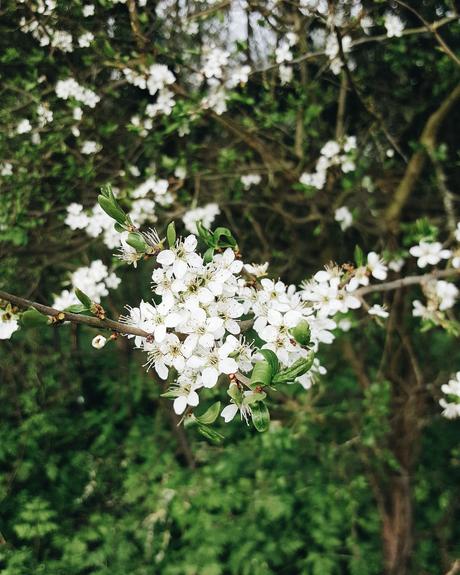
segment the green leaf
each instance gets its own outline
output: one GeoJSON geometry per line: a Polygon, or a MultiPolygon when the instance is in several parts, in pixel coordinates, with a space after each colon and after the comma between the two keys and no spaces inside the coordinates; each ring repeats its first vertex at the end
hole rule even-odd
{"type": "Polygon", "coordinates": [[[211,406],[205,413],[200,416],[195,416],[197,421],[201,424],[206,424],[204,425],[212,424],[217,418],[220,412],[221,405],[220,400],[211,406]]]}
{"type": "Polygon", "coordinates": [[[117,222],[114,225],[115,230],[120,233],[123,233],[127,228],[123,225],[122,225],[117,222]]]}
{"type": "Polygon", "coordinates": [[[39,312],[34,308],[31,307],[23,313],[22,312],[21,319],[21,324],[25,327],[29,328],[38,327],[48,324],[48,318],[44,315],[39,312]]]}
{"type": "Polygon", "coordinates": [[[211,262],[214,254],[214,249],[216,248],[210,247],[206,250],[206,251],[203,256],[204,263],[208,263],[211,262]]]}
{"type": "Polygon", "coordinates": [[[356,245],[355,248],[354,253],[354,257],[357,268],[363,266],[364,262],[364,255],[363,251],[359,245],[356,245]]]}
{"type": "Polygon", "coordinates": [[[235,247],[237,244],[235,239],[229,229],[224,227],[217,227],[213,234],[214,240],[217,246],[222,247],[235,247]],[[224,237],[224,240],[220,239],[224,237]]]}
{"type": "Polygon", "coordinates": [[[143,253],[147,250],[147,245],[143,237],[140,233],[134,232],[130,232],[126,241],[126,243],[135,249],[139,253],[143,253]]]}
{"type": "Polygon", "coordinates": [[[167,230],[167,232],[166,232],[168,244],[170,248],[174,246],[176,241],[176,235],[175,226],[174,222],[172,222],[168,225],[167,230]]]}
{"type": "Polygon", "coordinates": [[[263,355],[265,359],[269,364],[272,370],[273,375],[275,375],[279,370],[279,361],[275,353],[271,350],[266,349],[262,349],[258,351],[263,355]]]}
{"type": "Polygon", "coordinates": [[[267,407],[264,402],[259,402],[251,406],[252,417],[252,421],[256,430],[260,432],[264,432],[268,430],[270,422],[270,415],[267,407]]]}
{"type": "Polygon", "coordinates": [[[205,425],[201,424],[199,424],[198,429],[199,433],[205,437],[213,443],[220,444],[224,438],[224,436],[213,429],[205,425]]]}
{"type": "Polygon", "coordinates": [[[251,377],[251,384],[255,386],[261,385],[262,386],[267,386],[271,384],[273,376],[273,371],[271,366],[267,360],[257,362],[254,366],[253,371],[251,377]]]}
{"type": "Polygon", "coordinates": [[[310,370],[313,363],[315,357],[314,352],[310,352],[306,358],[302,358],[298,360],[290,367],[286,369],[281,371],[273,377],[273,382],[274,384],[291,382],[302,375],[306,373],[310,370]]]}
{"type": "Polygon", "coordinates": [[[117,222],[121,225],[126,222],[126,215],[120,207],[110,197],[110,199],[102,195],[98,195],[98,202],[102,209],[111,217],[117,222]]]}
{"type": "Polygon", "coordinates": [[[65,311],[72,313],[82,313],[89,310],[89,309],[82,304],[75,304],[66,308],[65,311]]]}
{"type": "Polygon", "coordinates": [[[201,221],[198,221],[196,224],[199,237],[210,247],[216,247],[216,243],[215,243],[213,234],[208,229],[204,227],[201,221]]]}
{"type": "Polygon", "coordinates": [[[161,394],[161,397],[170,398],[170,399],[175,398],[176,398],[180,395],[180,391],[176,389],[171,389],[161,394]]]}
{"type": "Polygon", "coordinates": [[[92,304],[92,300],[83,292],[79,289],[75,287],[75,293],[77,297],[81,303],[85,308],[86,309],[90,309],[92,304]]]}
{"type": "Polygon", "coordinates": [[[299,344],[303,346],[307,346],[310,341],[310,326],[306,320],[302,320],[299,324],[290,330],[290,333],[299,344]]]}

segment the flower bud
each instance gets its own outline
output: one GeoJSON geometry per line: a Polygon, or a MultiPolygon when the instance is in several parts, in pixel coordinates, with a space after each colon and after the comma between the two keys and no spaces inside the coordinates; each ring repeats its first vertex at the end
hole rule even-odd
{"type": "Polygon", "coordinates": [[[92,346],[97,349],[100,349],[104,347],[107,341],[107,340],[104,336],[100,335],[98,335],[94,337],[92,341],[92,346]]]}

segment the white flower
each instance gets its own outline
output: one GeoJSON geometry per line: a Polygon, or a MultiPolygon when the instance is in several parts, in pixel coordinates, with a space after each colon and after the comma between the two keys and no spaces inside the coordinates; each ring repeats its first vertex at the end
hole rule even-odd
{"type": "Polygon", "coordinates": [[[83,6],[82,13],[85,18],[90,16],[94,15],[95,10],[95,6],[91,4],[89,4],[83,6]]]}
{"type": "Polygon", "coordinates": [[[435,292],[440,301],[439,305],[439,309],[442,311],[449,309],[453,307],[457,298],[459,292],[456,286],[452,283],[442,280],[436,281],[435,292]]]}
{"type": "Polygon", "coordinates": [[[92,346],[97,349],[101,349],[102,348],[106,345],[107,341],[107,340],[104,336],[100,335],[98,335],[94,337],[92,341],[92,346]]]}
{"type": "Polygon", "coordinates": [[[278,69],[281,85],[283,85],[287,84],[291,82],[293,77],[293,70],[292,66],[284,65],[286,64],[281,64],[278,69]]]}
{"type": "Polygon", "coordinates": [[[14,314],[7,308],[6,310],[0,310],[0,339],[10,339],[13,333],[19,329],[18,317],[14,314]]]}
{"type": "Polygon", "coordinates": [[[85,32],[85,33],[81,35],[78,39],[78,43],[81,48],[89,47],[94,39],[94,35],[90,32],[85,32]]]}
{"type": "Polygon", "coordinates": [[[401,37],[405,26],[403,22],[397,15],[390,12],[387,12],[384,17],[384,24],[387,31],[387,35],[390,39],[390,37],[401,37]]]}
{"type": "Polygon", "coordinates": [[[423,268],[429,265],[436,265],[443,259],[449,259],[452,255],[450,250],[442,249],[442,244],[439,242],[434,242],[432,243],[421,240],[418,245],[410,248],[409,253],[414,257],[418,258],[417,263],[418,267],[423,268]]]}
{"type": "Polygon", "coordinates": [[[32,130],[32,126],[29,120],[27,119],[22,119],[18,124],[16,128],[16,132],[19,134],[24,134],[29,132],[32,130]]]}
{"type": "Polygon", "coordinates": [[[240,177],[241,182],[246,190],[250,188],[251,186],[260,184],[260,183],[262,179],[260,175],[258,174],[247,174],[240,177]]]}
{"type": "Polygon", "coordinates": [[[219,347],[207,352],[204,356],[192,355],[187,362],[187,366],[195,369],[200,368],[202,375],[202,382],[205,387],[210,388],[215,386],[220,374],[228,374],[236,373],[238,369],[238,365],[234,358],[228,356],[235,351],[236,345],[234,341],[227,338],[224,344],[219,347]]]}
{"type": "Polygon", "coordinates": [[[81,149],[81,153],[87,155],[91,155],[96,153],[101,150],[102,146],[96,142],[94,141],[88,140],[83,142],[81,149]]]}
{"type": "Polygon", "coordinates": [[[195,251],[197,244],[196,236],[190,235],[182,241],[177,241],[174,247],[160,252],[157,257],[157,262],[164,267],[172,266],[172,269],[176,278],[182,278],[186,273],[189,267],[194,268],[199,268],[202,264],[202,258],[195,251]]]}
{"type": "Polygon", "coordinates": [[[87,227],[89,223],[89,219],[87,215],[83,212],[83,205],[76,203],[72,203],[66,208],[67,212],[67,215],[64,221],[70,228],[74,230],[79,229],[83,229],[87,227]]]}
{"type": "Polygon", "coordinates": [[[402,268],[404,265],[404,259],[401,257],[391,260],[388,264],[388,268],[392,270],[392,271],[399,272],[402,268]]]}
{"type": "Polygon", "coordinates": [[[447,396],[448,402],[445,398],[441,398],[439,402],[443,410],[443,416],[449,419],[460,417],[460,372],[457,372],[453,378],[448,383],[441,386],[441,391],[447,396]]]}
{"type": "Polygon", "coordinates": [[[335,220],[339,223],[343,232],[347,229],[352,225],[353,221],[353,216],[348,207],[347,206],[343,206],[335,210],[335,220]]]}
{"type": "Polygon", "coordinates": [[[239,406],[234,403],[231,403],[228,405],[222,410],[221,415],[224,419],[225,423],[228,423],[233,420],[236,414],[239,410],[239,406]]]}
{"type": "Polygon", "coordinates": [[[199,398],[198,394],[195,390],[200,387],[196,382],[190,381],[186,382],[181,383],[179,387],[175,390],[178,394],[173,403],[173,408],[176,414],[180,415],[184,412],[188,405],[192,407],[195,407],[199,405],[199,398]]]}
{"type": "Polygon", "coordinates": [[[340,153],[340,147],[339,145],[336,141],[332,140],[330,141],[329,141],[324,145],[320,151],[321,155],[326,157],[327,158],[332,158],[336,156],[340,153]]]}
{"type": "Polygon", "coordinates": [[[293,60],[293,55],[290,49],[291,47],[289,43],[282,41],[275,51],[276,63],[281,64],[287,61],[289,62],[293,60]]]}
{"type": "MultiPolygon", "coordinates": [[[[232,399],[230,404],[228,405],[222,410],[221,414],[226,424],[233,420],[236,414],[240,411],[240,418],[245,420],[248,425],[249,423],[249,419],[252,415],[252,411],[250,406],[251,402],[251,398],[255,393],[252,391],[246,391],[241,394],[240,398],[236,400],[232,399]]],[[[232,383],[230,386],[230,389],[235,388],[236,384],[232,383]]]]}
{"type": "Polygon", "coordinates": [[[367,257],[367,266],[370,271],[372,276],[378,280],[382,280],[386,279],[387,275],[387,267],[382,260],[378,254],[374,252],[370,252],[367,257]]]}
{"type": "Polygon", "coordinates": [[[375,304],[368,310],[369,315],[374,315],[383,318],[388,318],[389,314],[381,305],[375,304]]]}
{"type": "Polygon", "coordinates": [[[214,203],[211,203],[204,206],[186,212],[182,219],[187,230],[192,233],[197,233],[197,223],[201,222],[204,227],[209,228],[214,221],[216,216],[221,213],[218,205],[214,203]]]}
{"type": "Polygon", "coordinates": [[[202,71],[206,78],[222,78],[223,73],[222,71],[223,67],[227,65],[230,54],[226,51],[220,48],[214,47],[209,50],[205,57],[203,66],[202,71]]]}
{"type": "Polygon", "coordinates": [[[57,82],[55,90],[57,97],[66,100],[72,97],[76,100],[93,109],[100,100],[100,97],[93,91],[88,88],[80,86],[76,80],[72,78],[68,78],[67,80],[61,80],[57,82]]]}
{"type": "Polygon", "coordinates": [[[265,262],[264,264],[244,264],[244,270],[248,273],[258,278],[265,276],[267,272],[269,263],[265,262]]]}
{"type": "Polygon", "coordinates": [[[11,176],[13,173],[13,165],[9,162],[3,162],[5,163],[0,163],[0,175],[4,177],[7,176],[11,176]]]}
{"type": "Polygon", "coordinates": [[[458,242],[460,242],[460,222],[458,222],[457,225],[455,232],[455,237],[458,242]]]}

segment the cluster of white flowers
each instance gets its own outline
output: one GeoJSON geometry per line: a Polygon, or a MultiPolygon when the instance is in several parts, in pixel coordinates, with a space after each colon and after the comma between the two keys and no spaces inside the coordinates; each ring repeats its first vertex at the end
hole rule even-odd
{"type": "Polygon", "coordinates": [[[319,190],[323,188],[326,182],[328,169],[333,166],[339,166],[344,174],[355,170],[355,164],[353,158],[354,152],[356,148],[356,138],[353,136],[346,136],[342,144],[334,140],[329,141],[324,145],[320,151],[320,157],[316,163],[315,172],[311,173],[305,172],[300,176],[300,182],[304,185],[313,187],[319,190]]]}
{"type": "Polygon", "coordinates": [[[214,46],[205,51],[202,68],[202,74],[208,79],[212,78],[221,79],[223,76],[223,68],[228,64],[230,53],[220,48],[214,46]]]}
{"type": "Polygon", "coordinates": [[[457,372],[453,378],[448,383],[441,386],[441,390],[445,395],[446,397],[439,400],[440,405],[443,409],[442,415],[449,419],[460,417],[460,372],[457,372]]]}
{"type": "Polygon", "coordinates": [[[85,155],[92,155],[98,153],[102,148],[102,146],[98,143],[92,140],[87,140],[82,143],[81,149],[81,153],[85,155]]]}
{"type": "Polygon", "coordinates": [[[69,78],[65,80],[59,80],[56,85],[55,91],[58,98],[65,99],[73,98],[77,101],[93,109],[100,100],[100,97],[93,91],[80,85],[74,78],[69,78]]]}
{"type": "Polygon", "coordinates": [[[40,127],[44,127],[45,126],[53,121],[53,113],[46,104],[38,104],[37,109],[38,123],[40,127]]]}
{"type": "Polygon", "coordinates": [[[404,23],[395,13],[387,12],[384,17],[384,25],[386,29],[386,33],[389,38],[394,37],[401,37],[405,27],[404,23]]]}
{"type": "Polygon", "coordinates": [[[259,185],[261,183],[262,179],[260,175],[258,174],[248,174],[241,176],[240,180],[246,190],[255,185],[259,185]]]}
{"type": "Polygon", "coordinates": [[[204,109],[210,109],[214,111],[217,115],[221,115],[226,112],[227,108],[227,99],[228,95],[226,90],[220,85],[216,85],[211,87],[207,95],[202,99],[201,104],[204,109]]]}
{"type": "Polygon", "coordinates": [[[88,31],[80,35],[78,39],[78,43],[81,48],[85,48],[90,46],[94,39],[94,34],[88,31]]]}
{"type": "MultiPolygon", "coordinates": [[[[325,52],[330,61],[329,63],[331,70],[335,75],[339,74],[343,66],[339,43],[335,33],[330,33],[326,40],[325,52]]],[[[344,54],[347,54],[352,49],[352,39],[349,35],[345,35],[341,40],[341,46],[344,54]]],[[[355,61],[349,57],[347,61],[348,66],[352,71],[355,67],[355,61]]]]}
{"type": "Polygon", "coordinates": [[[175,76],[165,64],[152,64],[148,69],[141,73],[136,72],[130,68],[124,68],[123,72],[128,82],[133,85],[149,92],[153,96],[157,95],[156,103],[148,104],[146,111],[147,115],[151,117],[161,114],[169,115],[175,104],[173,92],[167,88],[176,81],[175,76]]]}
{"type": "Polygon", "coordinates": [[[97,237],[103,234],[103,242],[109,249],[113,249],[119,245],[120,235],[114,229],[113,224],[113,220],[100,208],[99,204],[95,204],[92,209],[86,212],[81,204],[75,203],[71,203],[67,208],[67,215],[64,222],[73,230],[82,229],[91,237],[97,237]]]}
{"type": "Polygon", "coordinates": [[[29,120],[30,119],[22,119],[17,125],[16,130],[17,134],[24,134],[29,132],[32,130],[32,126],[29,120]]]}
{"type": "MultiPolygon", "coordinates": [[[[425,305],[419,300],[413,300],[413,316],[418,317],[442,326],[444,317],[443,312],[452,308],[455,304],[458,298],[459,292],[458,288],[452,283],[447,281],[433,279],[421,285],[427,300],[425,305]]],[[[420,240],[419,244],[411,247],[409,250],[410,255],[417,258],[417,266],[423,269],[429,266],[436,266],[444,260],[449,260],[449,264],[455,269],[460,269],[460,248],[456,247],[449,249],[444,248],[441,242],[435,241],[420,240]]],[[[457,242],[460,242],[460,223],[459,221],[454,235],[457,242]]]]}
{"type": "Polygon", "coordinates": [[[119,285],[121,280],[114,272],[110,272],[106,265],[100,260],[95,260],[89,266],[81,267],[72,273],[70,277],[70,288],[62,291],[59,295],[55,296],[53,307],[60,310],[64,310],[69,307],[80,303],[75,293],[74,289],[78,288],[88,296],[93,302],[100,303],[102,297],[108,296],[109,289],[116,289],[119,285]]]}
{"type": "Polygon", "coordinates": [[[64,30],[55,30],[49,26],[40,23],[36,20],[32,20],[29,22],[23,17],[20,21],[20,28],[22,32],[31,34],[33,38],[37,40],[41,46],[50,46],[63,52],[68,53],[73,51],[73,39],[71,34],[64,30]]]}
{"type": "MultiPolygon", "coordinates": [[[[156,208],[157,204],[163,207],[170,206],[174,200],[174,196],[169,190],[169,184],[168,180],[151,176],[128,194],[130,205],[129,217],[135,226],[139,227],[147,222],[152,223],[157,221],[156,208]]],[[[102,209],[99,204],[95,204],[90,210],[85,210],[81,204],[73,203],[67,207],[67,215],[64,222],[73,230],[82,229],[91,237],[97,237],[101,235],[104,243],[110,250],[120,245],[120,234],[113,228],[113,221],[102,209]]],[[[100,148],[98,144],[88,141],[83,144],[82,153],[96,153],[100,148]]],[[[208,220],[212,208],[208,208],[208,220]]],[[[140,175],[136,168],[135,173],[140,175]]]]}
{"type": "Polygon", "coordinates": [[[9,162],[1,162],[0,165],[0,176],[5,177],[13,175],[13,165],[9,162]]]}
{"type": "Polygon", "coordinates": [[[204,206],[188,210],[185,214],[182,219],[186,229],[193,234],[197,234],[197,223],[201,222],[204,227],[209,228],[215,220],[216,216],[220,214],[219,206],[215,203],[209,203],[204,206]]]}
{"type": "Polygon", "coordinates": [[[431,280],[422,286],[424,294],[427,298],[426,305],[419,300],[413,300],[413,316],[438,324],[442,323],[442,312],[450,309],[455,305],[459,292],[458,288],[453,283],[442,280],[431,280]]]}
{"type": "MultiPolygon", "coordinates": [[[[312,280],[303,284],[300,289],[265,277],[267,265],[243,264],[230,248],[213,255],[211,260],[206,262],[197,252],[197,237],[191,235],[183,239],[179,239],[168,249],[161,249],[156,256],[157,267],[152,274],[152,287],[157,303],[142,302],[136,307],[128,308],[129,314],[121,318],[127,324],[142,329],[151,335],[147,337],[135,336],[135,345],[147,353],[147,368],[154,368],[161,379],[167,379],[171,367],[179,373],[169,393],[175,398],[174,409],[180,415],[189,406],[195,407],[199,402],[201,388],[214,388],[220,377],[231,386],[239,374],[249,373],[260,356],[246,341],[242,333],[242,325],[248,322],[262,341],[262,348],[274,352],[284,367],[289,367],[318,347],[320,343],[330,344],[334,339],[333,330],[337,327],[334,315],[361,307],[361,300],[353,294],[359,285],[368,285],[370,277],[386,279],[387,267],[375,252],[369,253],[366,264],[354,270],[330,267],[316,274],[312,280]],[[308,332],[308,346],[299,344],[292,332],[300,327],[308,332]]],[[[246,399],[244,405],[234,401],[221,412],[225,420],[230,421],[239,409],[244,419],[251,412],[246,399]]],[[[296,379],[307,389],[311,386],[318,374],[325,373],[324,369],[316,359],[311,370],[296,379]]],[[[387,314],[381,306],[375,305],[370,314],[385,318],[387,314]]]]}

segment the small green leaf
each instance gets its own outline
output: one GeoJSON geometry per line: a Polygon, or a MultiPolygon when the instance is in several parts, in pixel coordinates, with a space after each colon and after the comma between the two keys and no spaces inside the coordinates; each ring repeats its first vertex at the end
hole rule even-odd
{"type": "Polygon", "coordinates": [[[199,424],[198,429],[199,433],[205,437],[213,443],[217,444],[221,443],[224,438],[224,436],[213,429],[205,425],[201,424],[199,424]]]}
{"type": "Polygon", "coordinates": [[[117,222],[114,225],[115,230],[120,233],[123,233],[127,228],[123,225],[122,225],[117,222]]]}
{"type": "Polygon", "coordinates": [[[290,333],[299,344],[303,346],[307,346],[310,341],[310,326],[306,320],[302,320],[299,324],[290,330],[290,333]]]}
{"type": "Polygon", "coordinates": [[[356,245],[355,248],[354,253],[354,257],[357,268],[363,266],[364,262],[364,255],[363,251],[359,245],[356,245]]]}
{"type": "Polygon", "coordinates": [[[31,307],[27,310],[21,315],[21,324],[25,327],[30,328],[42,326],[48,324],[48,318],[44,315],[39,312],[34,308],[31,307]]]}
{"type": "Polygon", "coordinates": [[[214,240],[217,246],[222,247],[236,247],[237,243],[231,232],[228,228],[222,227],[217,227],[213,234],[214,240]],[[224,238],[223,240],[220,238],[224,238]]]}
{"type": "Polygon", "coordinates": [[[166,232],[168,244],[170,248],[174,246],[176,241],[176,235],[175,226],[174,222],[172,222],[168,225],[167,230],[167,232],[166,232]]]}
{"type": "Polygon", "coordinates": [[[197,421],[201,424],[209,425],[213,423],[217,418],[219,414],[221,406],[221,403],[218,401],[211,406],[205,413],[200,416],[195,416],[197,421]]]}
{"type": "Polygon", "coordinates": [[[279,362],[278,358],[275,353],[271,350],[265,349],[260,349],[259,351],[264,357],[271,367],[273,375],[275,375],[279,370],[279,362]]]}
{"type": "Polygon", "coordinates": [[[213,247],[209,247],[206,251],[203,256],[204,263],[208,263],[212,261],[214,253],[214,249],[213,247]]]}
{"type": "Polygon", "coordinates": [[[306,373],[310,370],[314,360],[315,356],[313,352],[310,352],[307,357],[298,360],[290,367],[286,369],[281,371],[273,377],[273,384],[283,383],[293,382],[298,377],[306,373]]]}
{"type": "Polygon", "coordinates": [[[196,225],[199,237],[210,247],[216,247],[216,243],[215,243],[213,234],[208,229],[204,227],[201,221],[197,221],[196,225]]]}
{"type": "Polygon", "coordinates": [[[143,253],[147,250],[147,245],[144,239],[140,233],[134,232],[130,232],[127,237],[126,243],[135,249],[139,253],[143,253]]]}
{"type": "Polygon", "coordinates": [[[75,293],[77,297],[85,309],[90,309],[92,304],[92,302],[90,298],[83,292],[79,289],[75,287],[75,293]]]}
{"type": "Polygon", "coordinates": [[[273,376],[273,371],[271,365],[265,360],[257,362],[254,366],[253,371],[251,377],[251,385],[256,386],[260,385],[263,386],[267,386],[271,384],[273,376]]]}
{"type": "Polygon", "coordinates": [[[72,313],[82,313],[89,310],[89,309],[82,304],[75,304],[66,308],[65,311],[72,313]]]}
{"type": "Polygon", "coordinates": [[[115,200],[110,199],[105,196],[99,195],[98,198],[98,202],[102,209],[111,217],[122,226],[126,221],[126,215],[120,207],[113,201],[115,200]]]}
{"type": "Polygon", "coordinates": [[[251,406],[252,417],[252,421],[256,430],[260,432],[264,432],[268,430],[270,422],[270,415],[267,407],[264,402],[259,402],[251,406]]]}
{"type": "Polygon", "coordinates": [[[176,398],[180,395],[180,391],[178,390],[171,389],[161,394],[161,397],[170,398],[168,399],[176,398]]]}

